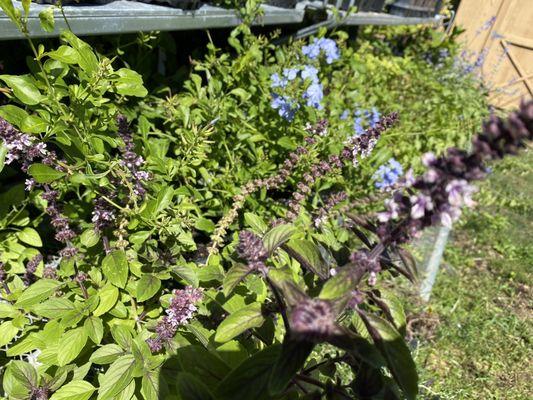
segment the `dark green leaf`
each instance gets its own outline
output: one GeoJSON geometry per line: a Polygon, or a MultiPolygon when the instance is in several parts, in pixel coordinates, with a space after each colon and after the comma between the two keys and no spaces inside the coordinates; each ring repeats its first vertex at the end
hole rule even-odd
{"type": "Polygon", "coordinates": [[[281,349],[281,345],[274,345],[265,348],[265,349],[256,353],[242,363],[228,374],[224,380],[218,385],[216,393],[216,398],[220,400],[232,400],[236,399],[243,400],[257,400],[269,398],[268,391],[268,385],[272,368],[280,355],[281,349]]]}
{"type": "Polygon", "coordinates": [[[233,290],[252,270],[246,265],[242,264],[236,264],[230,268],[227,272],[225,277],[223,281],[223,292],[226,297],[230,294],[233,290]]]}
{"type": "Polygon", "coordinates": [[[418,377],[415,364],[408,347],[400,333],[386,320],[372,314],[361,313],[361,316],[374,342],[386,360],[389,368],[395,380],[408,399],[415,399],[418,392],[418,377]]]}
{"type": "Polygon", "coordinates": [[[288,253],[297,260],[304,267],[319,276],[324,277],[328,276],[328,268],[321,255],[318,247],[313,243],[311,241],[298,239],[292,239],[285,245],[293,251],[288,253]]]}
{"type": "Polygon", "coordinates": [[[261,326],[264,321],[264,317],[263,317],[260,303],[252,303],[231,314],[221,323],[217,329],[215,337],[215,341],[223,343],[230,340],[249,329],[261,326]]]}
{"type": "Polygon", "coordinates": [[[292,235],[296,232],[296,228],[289,224],[282,224],[284,225],[279,225],[267,232],[263,238],[263,243],[266,249],[270,254],[277,248],[290,239],[292,235]]]}
{"type": "Polygon", "coordinates": [[[209,390],[204,383],[195,376],[189,373],[185,372],[178,373],[177,382],[177,386],[180,397],[181,400],[214,400],[209,390]]]}
{"type": "Polygon", "coordinates": [[[290,340],[286,338],[282,346],[281,352],[274,365],[273,366],[268,387],[269,393],[274,396],[278,395],[283,392],[294,377],[305,365],[307,359],[314,347],[314,344],[310,342],[290,340]]]}

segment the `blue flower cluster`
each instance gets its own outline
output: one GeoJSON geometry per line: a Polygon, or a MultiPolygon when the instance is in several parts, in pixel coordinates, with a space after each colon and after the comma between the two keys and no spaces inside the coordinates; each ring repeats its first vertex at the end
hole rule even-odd
{"type": "Polygon", "coordinates": [[[271,102],[271,107],[278,110],[278,114],[283,118],[289,122],[293,120],[296,112],[299,108],[299,104],[295,102],[287,96],[282,96],[274,93],[273,98],[271,102]]]}
{"type": "Polygon", "coordinates": [[[374,175],[372,179],[376,180],[375,186],[380,190],[384,190],[394,185],[403,174],[403,169],[401,164],[392,157],[387,163],[380,166],[374,175]]]}
{"type": "Polygon", "coordinates": [[[372,128],[379,122],[381,116],[377,109],[373,106],[372,110],[358,110],[355,112],[354,129],[356,136],[359,136],[365,133],[365,129],[363,126],[364,122],[367,122],[369,127],[372,128]]]}
{"type": "MultiPolygon", "coordinates": [[[[301,98],[306,101],[306,105],[320,110],[323,108],[322,101],[324,97],[323,86],[320,82],[318,75],[319,71],[318,68],[312,65],[305,65],[295,68],[285,68],[282,73],[273,73],[271,76],[271,89],[288,89],[289,84],[295,80],[300,79],[302,84],[308,84],[301,98]]],[[[334,40],[324,38],[318,39],[315,38],[313,43],[302,47],[302,53],[312,60],[316,59],[323,53],[327,63],[330,64],[340,57],[340,52],[334,40]]],[[[280,116],[288,121],[292,121],[299,106],[298,102],[285,93],[273,93],[271,105],[273,109],[277,109],[280,116]]]]}
{"type": "Polygon", "coordinates": [[[327,63],[330,64],[334,61],[340,58],[340,52],[335,41],[331,39],[325,38],[315,38],[313,42],[310,44],[302,47],[302,54],[313,60],[318,58],[321,54],[324,54],[327,63]]]}

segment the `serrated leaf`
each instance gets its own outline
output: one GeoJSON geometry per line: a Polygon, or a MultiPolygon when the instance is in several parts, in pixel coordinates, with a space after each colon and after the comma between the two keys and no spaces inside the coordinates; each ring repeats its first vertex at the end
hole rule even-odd
{"type": "Polygon", "coordinates": [[[247,275],[253,271],[246,265],[242,264],[236,264],[230,268],[227,272],[223,281],[223,294],[227,297],[239,283],[245,279],[247,275]]]}
{"type": "Polygon", "coordinates": [[[114,250],[105,257],[102,262],[102,269],[104,274],[111,283],[116,286],[122,288],[126,286],[128,275],[129,268],[125,252],[122,250],[114,250]]]}
{"type": "Polygon", "coordinates": [[[263,317],[260,303],[252,303],[231,314],[221,323],[217,329],[215,337],[215,341],[222,343],[230,340],[249,329],[261,326],[264,322],[264,317],[263,317]]]}
{"type": "Polygon", "coordinates": [[[122,355],[124,355],[124,351],[121,347],[116,344],[107,344],[97,349],[90,357],[90,361],[96,364],[109,364],[113,362],[117,359],[122,355]]]}
{"type": "Polygon", "coordinates": [[[290,239],[292,235],[296,232],[296,228],[289,224],[283,224],[275,227],[268,231],[263,238],[263,243],[266,250],[270,254],[277,248],[283,244],[290,239]]]}
{"type": "Polygon", "coordinates": [[[78,356],[85,345],[87,341],[87,334],[83,328],[78,328],[65,332],[60,339],[61,347],[59,352],[58,350],[57,358],[59,366],[64,366],[68,364],[72,361],[78,356]]]}
{"type": "Polygon", "coordinates": [[[137,283],[136,293],[137,301],[141,302],[145,301],[153,297],[159,290],[161,286],[161,282],[158,278],[154,276],[149,274],[144,274],[141,278],[137,283]]]}
{"type": "Polygon", "coordinates": [[[145,400],[159,400],[159,390],[160,385],[159,384],[160,376],[159,370],[154,370],[150,371],[146,371],[143,375],[141,383],[141,394],[145,400]]]}
{"type": "Polygon", "coordinates": [[[133,378],[132,372],[135,361],[133,355],[128,354],[120,357],[110,365],[108,369],[101,379],[100,383],[100,387],[98,391],[98,400],[103,400],[112,399],[130,384],[133,378]]]}
{"type": "Polygon", "coordinates": [[[28,170],[28,173],[34,178],[37,183],[49,183],[61,178],[65,176],[66,174],[53,168],[49,166],[44,164],[37,163],[31,165],[28,170]]]}
{"type": "Polygon", "coordinates": [[[63,285],[57,281],[49,279],[40,279],[25,290],[18,299],[15,304],[16,307],[22,308],[26,308],[35,304],[36,304],[49,297],[58,289],[63,285]]]}
{"type": "Polygon", "coordinates": [[[99,303],[97,307],[92,314],[95,316],[100,316],[104,314],[114,307],[117,301],[119,293],[118,289],[114,286],[110,284],[106,284],[98,293],[99,303]]]}
{"type": "Polygon", "coordinates": [[[84,323],[84,327],[85,331],[89,337],[95,344],[99,344],[103,337],[104,329],[102,319],[97,317],[91,316],[86,319],[84,323]]]}
{"type": "Polygon", "coordinates": [[[39,90],[35,85],[30,75],[22,75],[18,76],[14,75],[0,75],[0,80],[4,81],[7,86],[11,89],[18,100],[25,104],[30,105],[34,105],[39,104],[46,97],[42,95],[39,90]]]}
{"type": "Polygon", "coordinates": [[[96,389],[95,387],[88,382],[81,380],[76,380],[70,382],[63,386],[53,394],[50,400],[88,400],[96,389]]]}

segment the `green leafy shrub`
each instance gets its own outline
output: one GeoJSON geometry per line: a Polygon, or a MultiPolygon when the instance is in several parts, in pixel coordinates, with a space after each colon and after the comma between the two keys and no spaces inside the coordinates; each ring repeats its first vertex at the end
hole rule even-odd
{"type": "MultiPolygon", "coordinates": [[[[26,75],[0,75],[9,104],[0,106],[1,165],[0,240],[0,337],[3,392],[12,399],[129,399],[133,398],[206,399],[306,398],[325,395],[342,398],[416,397],[417,372],[404,339],[405,319],[400,302],[389,289],[391,279],[400,274],[415,280],[412,262],[399,243],[384,242],[373,212],[380,209],[378,199],[390,197],[390,192],[376,190],[375,182],[398,191],[411,180],[391,157],[403,160],[406,172],[421,151],[432,150],[439,153],[452,144],[464,144],[470,135],[459,130],[478,121],[482,104],[475,86],[442,77],[424,60],[389,55],[365,40],[358,50],[349,44],[347,34],[336,32],[333,39],[317,38],[276,47],[269,37],[252,35],[248,25],[241,25],[227,39],[235,55],[209,45],[206,59],[198,61],[179,93],[166,86],[147,91],[141,75],[98,53],[68,30],[61,34],[61,45],[51,51],[35,44],[26,75]],[[450,127],[449,117],[463,111],[467,120],[450,127]]],[[[26,33],[26,18],[7,0],[0,1],[3,10],[26,33]]],[[[454,73],[452,61],[445,60],[442,73],[454,73]]],[[[42,18],[46,28],[53,24],[49,11],[42,18]]]]}

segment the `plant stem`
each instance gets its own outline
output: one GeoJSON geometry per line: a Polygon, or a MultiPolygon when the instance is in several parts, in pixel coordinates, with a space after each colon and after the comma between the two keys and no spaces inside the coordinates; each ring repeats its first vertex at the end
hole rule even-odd
{"type": "Polygon", "coordinates": [[[289,336],[290,334],[290,326],[288,318],[286,311],[286,306],[282,299],[280,294],[277,288],[270,278],[267,275],[266,280],[273,293],[277,303],[278,303],[286,331],[289,336]]]}

